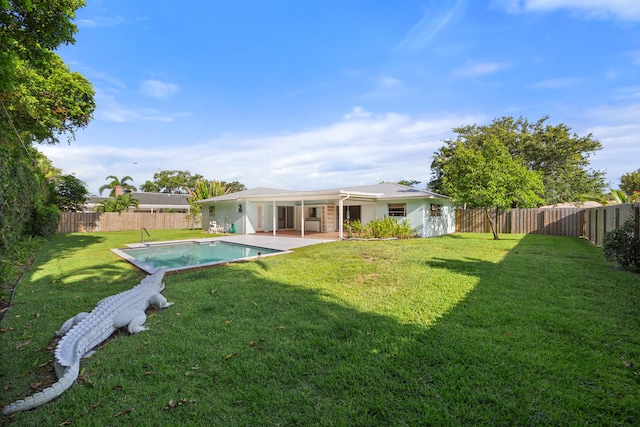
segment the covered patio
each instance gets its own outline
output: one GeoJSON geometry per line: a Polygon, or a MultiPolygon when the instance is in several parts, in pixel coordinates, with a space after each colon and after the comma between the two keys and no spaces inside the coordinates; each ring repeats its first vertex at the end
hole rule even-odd
{"type": "Polygon", "coordinates": [[[381,183],[372,185],[345,187],[323,190],[301,191],[260,187],[214,197],[196,202],[202,205],[202,224],[204,229],[219,230],[248,235],[279,235],[315,238],[344,239],[345,235],[344,227],[350,222],[357,221],[364,225],[381,218],[389,217],[399,221],[407,221],[419,237],[431,237],[456,231],[454,207],[448,197],[428,191],[393,183],[381,183]]]}

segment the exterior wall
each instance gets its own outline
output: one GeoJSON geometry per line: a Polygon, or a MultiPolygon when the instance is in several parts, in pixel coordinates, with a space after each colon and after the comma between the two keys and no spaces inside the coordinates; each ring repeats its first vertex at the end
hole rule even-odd
{"type": "Polygon", "coordinates": [[[446,234],[456,233],[456,223],[455,210],[454,206],[447,202],[443,201],[433,202],[433,204],[441,205],[441,216],[431,216],[430,211],[431,205],[432,203],[425,201],[422,209],[423,211],[423,223],[421,237],[434,237],[446,234]]]}
{"type": "Polygon", "coordinates": [[[407,219],[411,227],[415,230],[417,235],[424,238],[438,236],[456,232],[455,209],[447,200],[413,199],[406,199],[404,200],[382,201],[377,202],[376,207],[376,218],[380,218],[388,216],[388,207],[389,203],[406,203],[406,217],[393,217],[399,220],[407,219]],[[441,206],[441,216],[431,216],[430,211],[431,204],[433,204],[441,206]]]}
{"type": "Polygon", "coordinates": [[[235,224],[236,229],[236,233],[244,234],[245,222],[243,219],[246,211],[246,203],[242,202],[243,209],[243,213],[238,212],[238,203],[234,201],[232,202],[225,202],[212,204],[215,206],[215,215],[209,215],[209,204],[202,205],[202,226],[205,230],[209,228],[209,223],[214,220],[218,222],[218,224],[224,227],[231,226],[231,224],[235,224]]]}
{"type": "MultiPolygon", "coordinates": [[[[455,209],[447,200],[435,199],[405,199],[401,200],[371,202],[363,201],[345,201],[344,206],[361,206],[361,219],[364,224],[376,219],[388,216],[388,203],[406,203],[406,217],[394,217],[399,220],[405,219],[409,220],[411,226],[420,237],[432,237],[456,232],[455,209]],[[431,216],[431,204],[441,205],[441,216],[431,216]]],[[[203,229],[208,229],[210,221],[215,220],[222,226],[229,226],[235,223],[236,233],[243,234],[257,233],[257,205],[262,204],[264,217],[263,228],[265,233],[273,232],[274,215],[272,202],[262,202],[258,203],[246,202],[228,201],[215,203],[215,216],[209,216],[209,205],[203,205],[202,223],[203,229]],[[238,207],[241,203],[243,212],[239,214],[238,207]]],[[[336,206],[328,201],[320,203],[305,203],[305,218],[310,207],[318,207],[318,215],[323,218],[321,232],[337,231],[336,225],[337,221],[336,206]]],[[[294,206],[294,229],[301,231],[301,206],[294,202],[277,202],[276,206],[294,206]]],[[[276,217],[276,228],[278,227],[276,217]]]]}

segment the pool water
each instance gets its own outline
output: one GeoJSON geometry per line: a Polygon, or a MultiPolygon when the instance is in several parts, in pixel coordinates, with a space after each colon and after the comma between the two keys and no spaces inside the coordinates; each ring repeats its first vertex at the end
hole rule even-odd
{"type": "Polygon", "coordinates": [[[152,244],[145,248],[117,249],[112,251],[138,267],[150,273],[160,268],[170,271],[207,266],[234,261],[253,259],[287,252],[278,250],[218,241],[209,241],[205,242],[194,242],[172,243],[152,244]]]}

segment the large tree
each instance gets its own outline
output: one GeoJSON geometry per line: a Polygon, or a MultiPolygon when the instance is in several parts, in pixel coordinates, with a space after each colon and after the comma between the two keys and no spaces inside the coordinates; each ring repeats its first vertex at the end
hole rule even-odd
{"type": "Polygon", "coordinates": [[[499,235],[496,222],[499,211],[509,209],[514,206],[523,207],[532,207],[541,202],[544,189],[540,172],[530,170],[519,160],[510,155],[507,146],[495,137],[489,137],[480,145],[470,145],[460,141],[451,146],[448,152],[449,156],[443,167],[442,191],[451,196],[456,204],[465,205],[470,208],[483,208],[488,219],[495,239],[499,240],[499,235]]]}
{"type": "Polygon", "coordinates": [[[10,90],[13,85],[14,68],[18,59],[30,61],[33,67],[46,68],[51,52],[63,44],[75,43],[74,34],[78,31],[74,22],[76,10],[85,6],[85,0],[0,0],[0,65],[0,90],[10,90]]]}
{"type": "Polygon", "coordinates": [[[86,183],[74,176],[68,174],[56,177],[52,182],[54,188],[56,205],[57,205],[60,211],[79,212],[83,210],[89,192],[86,183]]]}
{"type": "Polygon", "coordinates": [[[226,188],[226,192],[231,193],[233,193],[246,190],[246,186],[238,181],[227,182],[225,181],[220,181],[222,185],[226,188]]]}
{"type": "Polygon", "coordinates": [[[555,125],[547,124],[549,117],[544,117],[533,124],[523,118],[504,117],[495,119],[490,125],[479,126],[475,124],[452,129],[458,136],[454,139],[444,140],[445,145],[436,152],[431,166],[432,178],[429,184],[430,189],[437,192],[445,192],[443,188],[444,167],[456,146],[461,143],[468,147],[480,147],[489,139],[496,138],[506,147],[510,155],[530,170],[540,172],[544,187],[543,203],[550,204],[579,201],[584,194],[602,194],[605,187],[604,172],[589,170],[589,157],[596,151],[602,148],[601,143],[591,135],[581,136],[571,132],[570,128],[564,124],[555,125]]]}
{"type": "Polygon", "coordinates": [[[90,83],[81,75],[70,70],[53,50],[60,45],[74,42],[73,35],[77,30],[73,20],[77,8],[84,6],[84,1],[74,0],[0,0],[0,117],[0,133],[3,139],[21,144],[34,142],[43,143],[57,143],[63,133],[72,138],[76,129],[87,126],[95,109],[94,92],[90,83]]]}
{"type": "Polygon", "coordinates": [[[624,191],[627,195],[631,196],[635,192],[640,193],[640,169],[636,170],[637,171],[627,173],[622,176],[620,180],[620,189],[624,191]]]}
{"type": "Polygon", "coordinates": [[[194,189],[196,186],[198,181],[204,178],[201,174],[196,174],[192,175],[189,171],[175,170],[164,170],[154,174],[153,181],[147,181],[141,186],[141,190],[145,192],[157,192],[175,194],[188,194],[190,189],[194,189]]]}
{"type": "Polygon", "coordinates": [[[93,90],[89,82],[79,74],[71,72],[61,59],[53,51],[61,45],[75,42],[73,36],[77,29],[73,22],[76,10],[85,4],[83,0],[0,0],[0,182],[12,184],[0,186],[0,260],[4,260],[13,245],[22,238],[37,235],[45,236],[55,231],[55,226],[59,217],[45,173],[38,167],[38,155],[32,143],[56,143],[64,133],[72,138],[75,130],[87,126],[95,107],[93,90]]]}

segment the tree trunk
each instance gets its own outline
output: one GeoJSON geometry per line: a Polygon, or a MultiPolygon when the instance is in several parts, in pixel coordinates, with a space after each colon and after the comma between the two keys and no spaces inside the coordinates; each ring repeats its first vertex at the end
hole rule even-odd
{"type": "Polygon", "coordinates": [[[491,208],[487,207],[484,208],[486,216],[489,222],[492,233],[494,237],[494,240],[499,240],[499,235],[497,229],[497,224],[498,208],[496,207],[494,212],[493,213],[493,217],[490,212],[491,208]]]}

